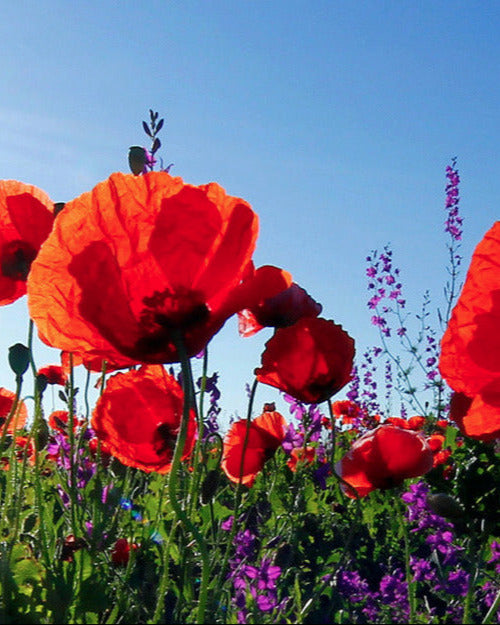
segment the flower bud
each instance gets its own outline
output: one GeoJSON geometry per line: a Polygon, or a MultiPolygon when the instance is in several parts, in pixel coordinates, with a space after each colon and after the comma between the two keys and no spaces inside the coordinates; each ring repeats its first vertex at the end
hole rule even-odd
{"type": "Polygon", "coordinates": [[[129,150],[128,160],[130,169],[134,175],[138,175],[143,172],[145,166],[147,162],[147,158],[146,151],[143,147],[139,146],[131,146],[129,150]]]}
{"type": "Polygon", "coordinates": [[[214,496],[216,491],[219,484],[220,473],[219,470],[210,470],[207,474],[202,483],[201,488],[201,500],[203,504],[209,503],[214,496]]]}
{"type": "Polygon", "coordinates": [[[458,501],[449,495],[442,493],[433,494],[431,493],[426,496],[426,503],[432,511],[440,516],[451,519],[456,519],[462,517],[464,514],[464,510],[458,501]]]}
{"type": "Polygon", "coordinates": [[[9,348],[9,354],[8,356],[9,364],[13,372],[18,376],[22,376],[26,371],[29,365],[30,361],[30,349],[21,343],[17,343],[10,347],[9,348]]]}

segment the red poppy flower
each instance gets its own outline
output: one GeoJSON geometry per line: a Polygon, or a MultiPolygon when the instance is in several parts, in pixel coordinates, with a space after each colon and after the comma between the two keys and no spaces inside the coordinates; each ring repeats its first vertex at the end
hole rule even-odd
{"type": "MultiPolygon", "coordinates": [[[[4,388],[0,388],[0,437],[2,434],[3,427],[13,407],[16,396],[14,392],[4,388]]],[[[19,400],[15,414],[12,418],[7,428],[7,432],[11,434],[23,428],[26,422],[28,415],[27,409],[25,403],[21,400],[19,400]]]]}
{"type": "Polygon", "coordinates": [[[414,416],[409,419],[405,419],[400,417],[390,417],[386,419],[385,423],[391,424],[404,429],[419,430],[424,426],[425,422],[425,417],[421,416],[414,416]]]}
{"type": "Polygon", "coordinates": [[[233,423],[224,440],[224,451],[221,466],[229,479],[237,484],[240,480],[241,471],[241,483],[248,486],[252,486],[258,473],[262,470],[265,463],[281,445],[285,437],[287,427],[287,423],[281,414],[275,411],[265,411],[250,423],[247,443],[242,468],[241,466],[244,443],[246,437],[247,421],[243,419],[233,423]]]}
{"type": "Polygon", "coordinates": [[[182,332],[188,354],[192,356],[200,352],[230,316],[264,297],[269,297],[291,285],[291,276],[273,267],[275,280],[263,280],[251,261],[257,238],[258,218],[249,205],[241,199],[229,196],[215,183],[197,187],[188,185],[164,172],[151,172],[141,176],[116,173],[87,193],[66,204],[32,268],[28,282],[28,306],[42,339],[50,345],[125,366],[135,363],[167,363],[179,360],[173,335],[182,332]]]}
{"type": "Polygon", "coordinates": [[[302,402],[309,403],[319,403],[328,399],[346,385],[350,380],[354,354],[354,340],[339,326],[332,321],[313,317],[305,317],[290,327],[277,329],[274,335],[266,344],[266,348],[262,356],[262,366],[256,369],[255,373],[259,381],[277,388],[302,402]]]}
{"type": "MultiPolygon", "coordinates": [[[[97,436],[106,444],[109,451],[124,464],[149,472],[167,473],[170,469],[173,453],[182,418],[184,397],[182,389],[174,377],[170,375],[160,365],[152,365],[111,376],[97,403],[92,416],[92,426],[97,436]]],[[[187,433],[182,459],[188,458],[193,449],[196,433],[196,421],[194,411],[190,411],[187,433]]]]}
{"type": "Polygon", "coordinates": [[[316,457],[316,448],[309,446],[305,448],[293,448],[290,455],[290,459],[287,461],[287,465],[294,473],[297,469],[297,465],[300,463],[308,464],[308,465],[313,463],[316,457]]]}
{"type": "Polygon", "coordinates": [[[30,267],[44,241],[51,230],[54,221],[53,210],[53,203],[45,192],[36,187],[13,180],[0,180],[0,305],[10,304],[26,293],[26,281],[30,267]]]}
{"type": "Polygon", "coordinates": [[[342,418],[343,424],[353,424],[357,419],[361,417],[361,408],[355,403],[349,400],[340,400],[332,403],[332,411],[336,419],[342,418]]]}
{"type": "Polygon", "coordinates": [[[475,249],[462,291],[449,321],[448,326],[441,342],[441,352],[439,366],[440,372],[452,389],[470,398],[470,408],[463,413],[458,410],[459,418],[457,422],[462,432],[471,437],[481,440],[490,440],[500,437],[500,341],[500,273],[498,269],[500,262],[500,220],[487,233],[475,249]]]}
{"type": "MultiPolygon", "coordinates": [[[[364,496],[376,489],[387,489],[402,483],[405,479],[419,476],[428,472],[433,466],[433,452],[423,435],[412,430],[407,430],[391,425],[382,425],[368,432],[355,441],[348,453],[336,464],[336,471],[345,481],[355,489],[359,496],[364,496]]],[[[343,490],[349,496],[354,497],[355,493],[343,484],[343,490]]]]}
{"type": "Polygon", "coordinates": [[[322,306],[310,297],[306,291],[295,283],[286,289],[269,298],[262,300],[251,310],[246,309],[238,313],[238,328],[241,336],[248,337],[253,335],[265,327],[288,327],[297,322],[300,318],[308,316],[316,317],[322,312],[322,306]]]}
{"type": "Polygon", "coordinates": [[[44,367],[43,367],[38,370],[38,375],[43,375],[47,380],[48,384],[64,386],[68,380],[68,376],[64,370],[62,366],[56,365],[49,365],[44,367]]]}
{"type": "Polygon", "coordinates": [[[89,440],[88,445],[91,456],[95,459],[100,459],[100,463],[106,468],[110,463],[112,456],[110,448],[107,442],[94,437],[89,440]]]}
{"type": "Polygon", "coordinates": [[[57,410],[52,412],[49,416],[48,420],[48,424],[52,429],[57,430],[63,433],[66,433],[67,425],[69,417],[69,412],[64,410],[57,410]]]}
{"type": "MultiPolygon", "coordinates": [[[[116,566],[126,566],[129,560],[131,547],[127,539],[121,538],[116,541],[112,551],[111,556],[112,563],[116,566]]],[[[132,543],[132,549],[137,551],[137,545],[132,543]]]]}

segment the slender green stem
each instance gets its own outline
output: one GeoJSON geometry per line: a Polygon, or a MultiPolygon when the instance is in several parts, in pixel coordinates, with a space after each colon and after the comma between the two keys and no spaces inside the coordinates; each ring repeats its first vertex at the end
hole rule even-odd
{"type": "Polygon", "coordinates": [[[209,562],[208,551],[203,537],[183,509],[177,498],[177,489],[180,465],[185,445],[190,412],[194,403],[191,366],[180,333],[175,333],[174,338],[181,365],[183,383],[184,399],[183,414],[174,452],[168,483],[169,500],[175,514],[174,523],[180,520],[183,525],[192,535],[199,549],[202,561],[201,580],[198,601],[198,610],[197,623],[204,623],[205,619],[208,585],[209,562]]]}
{"type": "Polygon", "coordinates": [[[221,593],[231,550],[233,546],[234,538],[239,526],[238,516],[241,503],[243,490],[242,479],[243,475],[245,454],[248,443],[251,420],[256,389],[259,381],[255,379],[252,386],[250,394],[246,420],[246,428],[239,471],[239,480],[235,492],[233,512],[233,523],[227,540],[225,552],[219,574],[214,579],[212,586],[216,585],[214,589],[217,594],[217,600],[221,593]]]}
{"type": "Polygon", "coordinates": [[[405,571],[408,590],[409,614],[409,623],[415,623],[416,607],[416,598],[417,582],[414,580],[410,565],[410,545],[407,521],[404,514],[404,507],[400,496],[397,496],[396,498],[399,521],[403,536],[405,560],[405,571]]]}
{"type": "Polygon", "coordinates": [[[75,458],[77,451],[75,443],[75,425],[74,402],[74,379],[73,356],[70,352],[69,359],[70,368],[69,379],[68,412],[68,424],[70,448],[70,476],[69,489],[71,514],[72,530],[75,537],[79,536],[77,524],[77,479],[76,474],[77,468],[75,458]]]}
{"type": "Polygon", "coordinates": [[[486,625],[492,622],[495,615],[497,611],[500,607],[500,590],[499,590],[490,608],[484,618],[482,622],[482,625],[486,625]]]}
{"type": "Polygon", "coordinates": [[[332,467],[335,467],[335,463],[336,461],[335,457],[336,451],[336,431],[335,414],[334,416],[332,405],[330,400],[327,400],[328,407],[330,419],[331,429],[331,459],[330,459],[332,467]]]}
{"type": "Polygon", "coordinates": [[[171,528],[167,540],[163,546],[162,571],[159,586],[156,607],[151,623],[159,623],[164,609],[164,599],[168,588],[168,584],[170,580],[169,572],[170,552],[170,546],[178,526],[178,522],[175,518],[172,522],[171,528]]]}

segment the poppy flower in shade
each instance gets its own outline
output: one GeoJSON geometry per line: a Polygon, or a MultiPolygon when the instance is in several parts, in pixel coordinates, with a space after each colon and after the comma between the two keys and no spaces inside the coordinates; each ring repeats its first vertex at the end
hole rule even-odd
{"type": "Polygon", "coordinates": [[[277,329],[267,344],[261,360],[263,365],[255,370],[258,381],[273,386],[304,403],[319,403],[328,399],[346,385],[350,380],[355,350],[354,341],[341,327],[332,321],[314,317],[304,317],[290,327],[277,329]]]}
{"type": "Polygon", "coordinates": [[[293,448],[290,455],[290,458],[287,462],[287,466],[294,472],[296,472],[298,463],[300,463],[309,465],[313,463],[316,457],[316,448],[309,446],[305,447],[297,448],[293,448]]]}
{"type": "Polygon", "coordinates": [[[251,310],[246,309],[238,313],[238,328],[241,336],[248,337],[253,335],[265,327],[288,327],[297,322],[300,318],[308,316],[316,317],[322,312],[322,306],[318,303],[302,288],[293,282],[290,287],[269,298],[262,300],[251,310]]]}
{"type": "Polygon", "coordinates": [[[354,423],[362,416],[362,412],[360,407],[356,403],[349,400],[340,400],[332,403],[332,411],[336,419],[342,418],[343,424],[349,425],[354,423]]]}
{"type": "MultiPolygon", "coordinates": [[[[117,374],[109,378],[105,389],[96,404],[92,417],[92,426],[97,437],[106,444],[105,448],[125,465],[137,468],[147,472],[165,473],[170,470],[174,449],[182,418],[184,395],[181,387],[173,376],[167,373],[163,367],[158,365],[146,365],[139,369],[117,374]]],[[[190,410],[186,439],[181,459],[189,458],[194,445],[196,433],[196,418],[193,410],[190,410]]]]}
{"type": "MultiPolygon", "coordinates": [[[[346,482],[353,487],[359,496],[364,496],[376,489],[387,489],[398,485],[408,478],[416,477],[427,473],[433,466],[434,454],[423,434],[391,425],[381,425],[373,430],[369,431],[354,442],[348,452],[336,465],[336,472],[346,482]]],[[[355,492],[343,483],[342,488],[348,496],[355,497],[355,492]]]]}
{"type": "Polygon", "coordinates": [[[48,236],[54,222],[53,203],[45,192],[36,187],[13,180],[0,180],[0,305],[10,304],[26,293],[26,280],[32,263],[37,255],[41,245],[48,236]]]}
{"type": "MultiPolygon", "coordinates": [[[[0,388],[0,435],[2,434],[5,424],[15,402],[16,394],[8,389],[0,388]]],[[[27,407],[23,401],[19,400],[16,411],[7,428],[7,432],[11,434],[23,428],[26,423],[28,415],[27,407]]]]}
{"type": "MultiPolygon", "coordinates": [[[[29,436],[16,436],[14,440],[14,446],[16,461],[23,462],[25,454],[28,461],[31,465],[35,465],[34,448],[33,442],[29,436]]],[[[0,457],[0,470],[9,470],[10,466],[9,460],[9,456],[0,457]]]]}
{"type": "Polygon", "coordinates": [[[250,423],[248,437],[242,466],[242,457],[248,422],[244,419],[234,422],[225,437],[224,442],[223,456],[221,467],[229,479],[237,484],[240,480],[241,471],[241,483],[248,486],[252,486],[258,473],[262,470],[266,461],[273,456],[277,449],[281,446],[286,434],[287,424],[283,416],[275,411],[265,411],[250,423]]]}
{"type": "Polygon", "coordinates": [[[425,417],[421,416],[414,416],[406,419],[399,417],[390,417],[386,419],[385,423],[393,425],[399,427],[403,429],[414,430],[421,430],[425,424],[425,417]]]}
{"type": "Polygon", "coordinates": [[[112,456],[109,446],[106,442],[94,437],[88,441],[88,445],[90,453],[93,459],[97,460],[99,459],[101,464],[106,468],[110,463],[112,456]]]}
{"type": "Polygon", "coordinates": [[[470,398],[470,405],[467,411],[452,411],[452,415],[459,415],[457,423],[463,433],[473,438],[486,441],[500,437],[500,338],[500,273],[498,269],[500,262],[500,221],[497,221],[485,235],[475,249],[462,291],[452,313],[445,333],[442,339],[439,366],[441,374],[453,390],[470,398]]]}
{"type": "Polygon", "coordinates": [[[53,429],[53,430],[57,430],[63,433],[66,433],[69,416],[69,412],[64,410],[56,410],[49,415],[48,422],[49,427],[53,429]]]}
{"type": "Polygon", "coordinates": [[[68,380],[68,376],[63,367],[59,365],[49,365],[39,369],[37,374],[45,376],[47,384],[58,385],[64,386],[68,380]]]}
{"type": "Polygon", "coordinates": [[[130,556],[130,552],[131,548],[135,551],[139,547],[135,544],[130,545],[127,539],[123,538],[119,538],[115,543],[111,555],[111,559],[112,563],[116,566],[127,566],[130,556]]]}
{"type": "Polygon", "coordinates": [[[289,286],[292,280],[288,273],[272,267],[274,281],[263,280],[251,261],[258,233],[258,217],[243,199],[228,196],[216,182],[197,187],[188,185],[164,172],[151,172],[141,176],[116,173],[89,192],[66,204],[32,268],[28,282],[28,305],[42,340],[52,346],[105,360],[122,367],[137,363],[165,363],[179,361],[174,336],[181,332],[189,357],[199,353],[230,316],[264,297],[269,297],[289,286]]]}

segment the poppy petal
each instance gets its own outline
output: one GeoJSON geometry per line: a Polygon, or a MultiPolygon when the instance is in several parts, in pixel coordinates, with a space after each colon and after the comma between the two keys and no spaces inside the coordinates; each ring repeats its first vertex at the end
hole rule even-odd
{"type": "Polygon", "coordinates": [[[66,204],[30,273],[28,284],[28,304],[42,340],[61,349],[84,353],[113,362],[130,359],[130,362],[162,363],[178,361],[177,349],[172,337],[173,328],[182,331],[189,355],[199,353],[230,316],[247,305],[253,286],[242,282],[248,275],[257,236],[258,220],[249,205],[242,200],[226,195],[223,189],[214,183],[199,187],[184,184],[180,178],[173,178],[165,172],[151,172],[141,176],[114,174],[93,190],[66,204]]]}
{"type": "MultiPolygon", "coordinates": [[[[106,443],[111,454],[117,458],[124,464],[149,472],[167,473],[170,469],[173,453],[182,418],[184,397],[179,383],[159,365],[145,365],[139,369],[117,374],[109,378],[105,389],[97,402],[92,418],[92,426],[98,437],[106,443]]],[[[191,454],[194,444],[196,432],[196,420],[194,411],[190,411],[187,436],[182,456],[183,460],[191,454]]]]}
{"type": "Polygon", "coordinates": [[[346,385],[350,379],[354,355],[354,341],[340,326],[331,321],[314,317],[305,317],[290,327],[277,329],[273,337],[267,342],[262,358],[262,366],[254,371],[260,382],[274,386],[298,400],[307,403],[319,403],[328,399],[346,385]]]}
{"type": "Polygon", "coordinates": [[[486,386],[500,377],[500,360],[497,356],[500,352],[500,273],[498,269],[500,265],[500,220],[487,233],[475,249],[462,291],[455,307],[441,343],[441,354],[439,366],[442,375],[454,390],[473,396],[486,386]]]}
{"type": "Polygon", "coordinates": [[[36,187],[13,180],[0,180],[0,305],[6,305],[11,303],[26,293],[26,280],[32,263],[38,253],[40,247],[51,231],[54,219],[52,202],[46,193],[36,187]]]}

